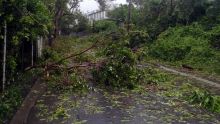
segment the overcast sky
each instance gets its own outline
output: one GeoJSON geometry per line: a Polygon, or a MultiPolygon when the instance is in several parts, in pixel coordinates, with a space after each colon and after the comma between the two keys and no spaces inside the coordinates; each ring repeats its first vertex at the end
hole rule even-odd
{"type": "MultiPolygon", "coordinates": [[[[84,1],[80,3],[80,10],[84,13],[90,12],[96,10],[97,10],[99,5],[98,4],[95,0],[82,0],[84,1]]],[[[112,3],[119,4],[125,4],[126,2],[126,0],[116,0],[112,3]]]]}

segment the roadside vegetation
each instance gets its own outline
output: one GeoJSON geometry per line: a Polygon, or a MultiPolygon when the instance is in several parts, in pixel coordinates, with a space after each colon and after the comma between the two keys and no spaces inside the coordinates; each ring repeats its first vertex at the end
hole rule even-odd
{"type": "Polygon", "coordinates": [[[0,100],[0,112],[1,110],[0,117],[0,122],[3,123],[9,123],[10,121],[10,120],[18,109],[18,108],[22,103],[22,102],[26,96],[27,93],[31,91],[30,90],[33,85],[33,84],[36,80],[38,75],[39,75],[41,71],[39,70],[33,70],[31,71],[26,73],[20,74],[19,75],[15,80],[16,80],[16,82],[5,90],[5,92],[0,94],[1,95],[0,100]]]}
{"type": "MultiPolygon", "coordinates": [[[[74,122],[84,123],[88,120],[79,120],[72,115],[72,111],[81,110],[82,105],[86,114],[103,114],[105,109],[96,103],[97,99],[91,94],[98,92],[103,92],[104,98],[108,100],[115,109],[123,105],[120,100],[121,97],[127,97],[130,95],[139,95],[148,96],[148,94],[152,94],[159,95],[156,97],[161,97],[168,100],[167,104],[178,112],[179,111],[184,111],[184,118],[187,119],[196,117],[191,113],[181,108],[186,105],[191,105],[197,109],[201,109],[208,114],[204,116],[207,120],[212,118],[215,114],[219,113],[220,102],[219,96],[211,89],[202,88],[195,84],[194,80],[189,80],[186,78],[167,73],[153,67],[144,68],[135,66],[138,64],[138,55],[141,53],[134,53],[130,47],[129,42],[122,42],[125,41],[129,41],[130,36],[120,37],[114,41],[108,39],[114,39],[115,35],[107,36],[102,34],[83,38],[66,38],[64,37],[56,41],[57,45],[54,50],[57,51],[68,51],[68,53],[64,52],[64,53],[61,52],[57,54],[71,54],[72,52],[77,53],[93,44],[97,40],[103,41],[95,48],[90,51],[83,54],[79,57],[74,58],[64,63],[67,66],[72,63],[76,65],[83,64],[81,65],[87,64],[82,67],[77,67],[72,71],[67,74],[65,70],[51,71],[49,78],[46,79],[49,89],[41,98],[37,103],[35,108],[39,110],[39,115],[36,116],[46,122],[54,122],[62,120],[63,124],[74,118],[74,122]],[[50,107],[51,104],[47,104],[47,100],[52,98],[56,100],[53,101],[53,108],[50,107]],[[93,65],[87,65],[88,62],[95,64],[93,65]],[[120,97],[115,94],[122,93],[120,97]],[[85,100],[90,103],[84,104],[85,100]],[[70,48],[67,46],[73,46],[70,48]],[[89,100],[86,100],[87,96],[89,100]],[[103,42],[106,44],[102,45],[103,42]]],[[[169,118],[173,118],[171,116],[167,116],[164,121],[169,122],[169,118]]],[[[144,101],[138,98],[136,102],[142,102],[144,101]]],[[[196,115],[202,118],[202,115],[196,115]]]]}
{"type": "Polygon", "coordinates": [[[150,45],[148,53],[151,58],[160,60],[163,62],[168,62],[166,63],[172,65],[176,65],[179,67],[186,65],[192,68],[201,72],[205,72],[210,75],[216,75],[218,76],[220,74],[219,69],[220,51],[219,53],[219,49],[212,45],[216,43],[214,43],[213,39],[219,35],[219,26],[213,28],[207,31],[204,28],[201,24],[195,23],[194,24],[187,26],[179,26],[174,28],[170,28],[164,32],[160,34],[158,38],[154,43],[150,45]]]}
{"type": "MultiPolygon", "coordinates": [[[[79,0],[27,0],[2,0],[0,4],[0,40],[7,39],[7,43],[1,42],[0,47],[7,48],[6,52],[1,50],[0,55],[2,59],[6,55],[6,61],[0,60],[3,66],[0,67],[1,78],[7,80],[2,80],[0,98],[0,123],[8,123],[30,90],[34,82],[35,78],[39,78],[48,85],[46,93],[42,97],[44,100],[37,101],[36,106],[40,112],[37,116],[48,122],[61,119],[66,119],[70,118],[70,109],[65,107],[80,109],[80,104],[86,108],[85,112],[95,114],[104,113],[103,107],[99,107],[94,102],[83,104],[83,100],[78,103],[73,100],[88,97],[90,92],[97,90],[102,93],[104,98],[113,105],[112,107],[118,108],[121,104],[115,95],[110,93],[121,93],[127,96],[149,96],[148,93],[157,97],[163,98],[167,100],[170,107],[187,106],[191,105],[210,113],[210,118],[220,113],[220,94],[213,89],[196,85],[196,81],[168,73],[150,66],[144,67],[141,65],[144,63],[160,64],[200,75],[210,77],[216,80],[220,79],[220,0],[137,0],[131,1],[130,5],[121,5],[108,12],[109,19],[96,21],[91,26],[88,19],[78,10],[79,0]],[[40,36],[45,38],[45,46],[39,58],[37,49],[40,36]],[[54,97],[58,96],[49,111],[50,106],[44,105],[48,97],[54,97]]],[[[105,10],[107,7],[108,0],[96,0],[100,5],[100,10],[105,10]]],[[[77,123],[86,123],[85,119],[77,123]]],[[[135,102],[144,102],[139,99],[135,102]]],[[[193,117],[192,113],[189,117],[193,117]]]]}

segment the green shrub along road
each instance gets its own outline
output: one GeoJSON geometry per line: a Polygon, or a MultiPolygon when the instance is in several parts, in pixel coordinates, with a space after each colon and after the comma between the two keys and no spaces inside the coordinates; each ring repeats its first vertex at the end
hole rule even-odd
{"type": "Polygon", "coordinates": [[[205,30],[203,26],[201,25],[196,23],[189,26],[179,26],[172,28],[170,28],[164,32],[159,35],[157,40],[152,44],[149,47],[147,52],[149,56],[162,62],[165,62],[166,64],[175,65],[181,67],[182,65],[186,65],[195,69],[201,72],[204,72],[210,75],[214,74],[215,75],[219,76],[220,74],[220,50],[218,46],[217,48],[217,41],[219,40],[215,40],[219,37],[220,27],[220,26],[213,27],[213,28],[209,30],[205,30]]]}

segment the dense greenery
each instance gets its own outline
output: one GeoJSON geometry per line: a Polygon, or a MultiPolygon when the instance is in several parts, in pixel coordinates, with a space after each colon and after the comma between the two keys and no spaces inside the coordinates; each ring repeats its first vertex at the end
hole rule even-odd
{"type": "Polygon", "coordinates": [[[200,91],[196,90],[198,91],[194,91],[193,95],[190,98],[190,102],[195,104],[199,104],[199,105],[208,109],[214,112],[220,113],[220,97],[215,95],[213,95],[206,91],[200,91]]]}
{"type": "MultiPolygon", "coordinates": [[[[110,19],[115,20],[115,23],[116,21],[118,25],[119,24],[123,23],[127,24],[128,12],[128,5],[120,5],[120,6],[116,8],[108,13],[110,19]]],[[[132,11],[131,15],[131,19],[132,23],[136,24],[137,26],[137,24],[141,19],[139,12],[133,5],[131,11],[132,11]]]]}
{"type": "MultiPolygon", "coordinates": [[[[7,65],[7,78],[9,83],[11,80],[18,71],[23,69],[30,65],[32,59],[34,59],[31,55],[31,44],[35,44],[36,41],[39,36],[43,36],[47,35],[49,27],[50,27],[50,16],[48,11],[46,7],[43,3],[42,1],[31,0],[25,1],[27,0],[18,0],[14,1],[10,0],[8,1],[3,0],[1,6],[2,11],[0,12],[1,14],[1,23],[0,27],[1,29],[1,35],[3,35],[3,30],[4,22],[8,23],[7,24],[7,29],[8,33],[7,38],[8,41],[7,46],[7,65]]],[[[1,59],[3,54],[2,52],[4,51],[1,51],[1,59]]],[[[1,42],[1,48],[3,44],[1,42]]]]}
{"type": "Polygon", "coordinates": [[[36,77],[39,73],[39,70],[34,70],[23,74],[19,73],[19,74],[16,78],[16,82],[8,87],[7,88],[4,93],[1,93],[0,100],[0,112],[1,110],[0,117],[0,123],[9,123],[11,118],[12,118],[14,114],[18,108],[20,106],[26,95],[30,90],[32,86],[36,79],[36,77]]]}
{"type": "Polygon", "coordinates": [[[128,38],[129,36],[128,42],[130,43],[128,43],[130,48],[140,47],[140,45],[150,43],[150,38],[148,34],[149,33],[147,33],[143,31],[132,31],[131,33],[130,31],[128,38]]]}
{"type": "Polygon", "coordinates": [[[62,34],[63,35],[70,35],[74,33],[83,32],[88,32],[90,28],[89,27],[88,21],[86,17],[80,12],[77,12],[73,14],[69,13],[71,14],[66,14],[61,21],[61,25],[60,26],[62,34]]]}
{"type": "MultiPolygon", "coordinates": [[[[212,0],[195,0],[197,1],[191,0],[149,0],[145,1],[141,0],[137,0],[133,2],[135,3],[137,7],[132,6],[131,13],[132,11],[131,18],[131,22],[139,29],[146,30],[148,31],[150,36],[154,39],[156,39],[159,34],[167,29],[167,28],[176,26],[177,25],[187,25],[192,23],[193,22],[198,21],[202,18],[206,18],[207,23],[206,24],[210,26],[212,26],[215,24],[219,23],[219,8],[218,0],[210,1],[212,0]]],[[[109,13],[110,17],[117,20],[121,20],[126,23],[127,18],[128,6],[126,5],[121,5],[121,6],[115,9],[109,13]]]]}
{"type": "Polygon", "coordinates": [[[100,21],[96,21],[93,26],[93,31],[98,33],[99,32],[111,32],[117,30],[117,26],[115,22],[114,21],[106,20],[102,20],[100,21]]]}
{"type": "MultiPolygon", "coordinates": [[[[131,22],[133,25],[132,29],[140,29],[144,31],[148,32],[149,37],[140,37],[143,41],[142,44],[145,43],[145,50],[147,55],[153,57],[151,58],[162,60],[169,63],[173,65],[186,65],[200,71],[207,72],[214,74],[220,74],[219,67],[220,56],[219,49],[219,20],[220,14],[219,12],[220,8],[218,0],[196,0],[198,1],[190,0],[151,0],[145,1],[137,0],[133,1],[133,5],[131,8],[131,22]]],[[[109,16],[117,20],[121,20],[126,24],[128,9],[128,5],[122,5],[117,8],[109,12],[109,16]]],[[[133,39],[134,43],[140,41],[133,36],[134,40],[133,39]]]]}
{"type": "Polygon", "coordinates": [[[110,45],[105,49],[104,54],[107,58],[107,62],[98,69],[93,72],[94,78],[97,82],[110,86],[117,88],[121,88],[125,87],[126,88],[133,89],[135,85],[139,84],[144,75],[140,72],[142,71],[136,67],[137,61],[136,55],[128,48],[123,44],[119,43],[114,43],[110,45]]]}
{"type": "Polygon", "coordinates": [[[9,119],[9,117],[12,117],[14,112],[15,112],[14,109],[21,105],[22,101],[21,93],[22,95],[22,90],[19,85],[18,87],[17,85],[15,86],[13,86],[9,87],[9,91],[8,89],[4,94],[0,94],[2,95],[0,101],[0,112],[1,110],[0,118],[0,122],[3,122],[10,121],[5,119],[9,119]]]}
{"type": "MultiPolygon", "coordinates": [[[[5,91],[0,94],[0,107],[1,111],[0,118],[0,123],[8,123],[13,115],[21,104],[24,97],[29,91],[31,87],[34,82],[32,78],[33,78],[38,71],[34,70],[36,72],[27,72],[28,74],[20,72],[25,68],[31,65],[31,61],[36,59],[31,55],[32,47],[31,49],[32,44],[35,46],[37,38],[41,36],[46,36],[51,26],[51,17],[49,14],[48,8],[46,6],[41,0],[0,0],[0,38],[1,42],[0,45],[1,49],[0,54],[1,59],[0,60],[2,66],[3,54],[3,40],[5,22],[7,24],[6,29],[7,27],[7,39],[6,70],[6,86],[5,91]]],[[[2,67],[0,65],[1,88],[2,91],[2,67]]]]}
{"type": "Polygon", "coordinates": [[[212,30],[206,31],[205,32],[204,28],[199,24],[196,23],[189,26],[181,26],[173,28],[170,28],[161,34],[160,35],[153,45],[151,45],[149,53],[151,56],[167,61],[175,63],[188,65],[196,69],[198,69],[202,71],[207,71],[219,74],[220,72],[219,68],[220,53],[219,51],[214,44],[216,44],[216,41],[213,42],[213,37],[216,37],[217,33],[219,29],[218,27],[214,27],[212,30]]]}
{"type": "Polygon", "coordinates": [[[117,33],[121,35],[118,38],[116,34],[111,34],[112,39],[111,42],[106,45],[101,55],[104,57],[104,62],[98,67],[93,69],[93,78],[97,83],[115,88],[122,88],[133,89],[138,86],[142,84],[150,84],[154,85],[164,81],[165,80],[166,80],[165,76],[159,74],[158,75],[156,70],[150,69],[145,70],[140,68],[137,66],[139,57],[139,55],[137,51],[135,53],[135,49],[139,48],[141,44],[145,43],[149,40],[149,36],[146,32],[138,31],[134,31],[127,34],[122,30],[121,31],[117,33]]]}

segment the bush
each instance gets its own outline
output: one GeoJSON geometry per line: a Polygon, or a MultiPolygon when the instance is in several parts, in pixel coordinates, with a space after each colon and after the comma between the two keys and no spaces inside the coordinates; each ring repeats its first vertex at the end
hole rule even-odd
{"type": "Polygon", "coordinates": [[[17,107],[21,105],[22,101],[22,96],[21,96],[22,94],[21,87],[15,86],[16,85],[9,87],[8,90],[6,90],[4,94],[1,94],[0,103],[0,123],[3,123],[7,119],[12,117],[15,111],[16,108],[17,110],[17,107]]]}
{"type": "Polygon", "coordinates": [[[220,97],[218,96],[214,96],[209,93],[206,91],[195,91],[191,97],[190,98],[190,102],[195,104],[199,104],[199,105],[208,109],[214,112],[220,113],[220,97]]]}
{"type": "Polygon", "coordinates": [[[114,21],[106,20],[100,20],[102,21],[98,21],[94,23],[94,31],[97,32],[109,32],[113,31],[117,29],[117,26],[115,22],[114,21]]]}
{"type": "Polygon", "coordinates": [[[209,49],[209,45],[210,46],[207,39],[205,38],[206,36],[205,32],[201,30],[201,27],[192,25],[192,26],[179,27],[171,28],[161,34],[156,42],[153,46],[151,46],[150,54],[155,57],[168,61],[177,61],[185,59],[192,51],[195,53],[197,48],[202,49],[205,47],[205,49],[209,49]]]}
{"type": "Polygon", "coordinates": [[[212,29],[210,35],[211,33],[210,37],[211,35],[211,44],[215,49],[220,50],[220,25],[218,26],[217,26],[212,29]]]}
{"type": "Polygon", "coordinates": [[[148,50],[149,55],[155,58],[170,62],[173,62],[177,64],[186,64],[191,66],[196,69],[203,70],[209,72],[219,73],[219,69],[218,69],[220,57],[219,55],[220,53],[212,47],[211,43],[211,40],[215,34],[216,30],[206,31],[203,30],[202,26],[201,26],[197,24],[192,24],[194,25],[171,28],[161,34],[160,35],[156,41],[149,47],[149,52],[148,50]]]}
{"type": "Polygon", "coordinates": [[[35,78],[38,74],[39,76],[40,70],[38,69],[33,69],[33,70],[23,73],[17,73],[14,83],[7,87],[3,93],[0,93],[0,124],[5,124],[9,123],[9,122],[12,118],[16,111],[20,106],[21,105],[24,98],[28,93],[35,82],[35,78]]]}
{"type": "Polygon", "coordinates": [[[47,61],[52,60],[50,61],[55,61],[59,60],[60,56],[59,55],[56,51],[52,50],[52,48],[46,48],[48,49],[44,49],[43,51],[43,55],[42,59],[41,57],[42,61],[47,61]]]}
{"type": "Polygon", "coordinates": [[[94,80],[95,78],[96,82],[110,86],[114,88],[125,88],[132,89],[134,88],[136,84],[140,83],[144,76],[143,72],[139,69],[137,68],[136,63],[136,59],[137,59],[134,53],[129,48],[125,47],[124,43],[116,43],[110,45],[105,49],[104,54],[106,57],[107,62],[98,69],[95,69],[93,72],[94,80]]]}
{"type": "Polygon", "coordinates": [[[214,56],[213,52],[215,52],[211,48],[210,42],[209,38],[210,36],[207,32],[203,31],[201,26],[197,25],[190,25],[192,26],[188,26],[171,28],[161,34],[154,45],[151,46],[150,54],[155,57],[168,61],[177,61],[187,59],[185,58],[189,59],[193,57],[198,57],[211,58],[214,56]]]}
{"type": "Polygon", "coordinates": [[[129,33],[129,46],[130,48],[139,47],[141,44],[146,43],[149,41],[149,36],[146,32],[140,31],[133,31],[129,33]]]}

